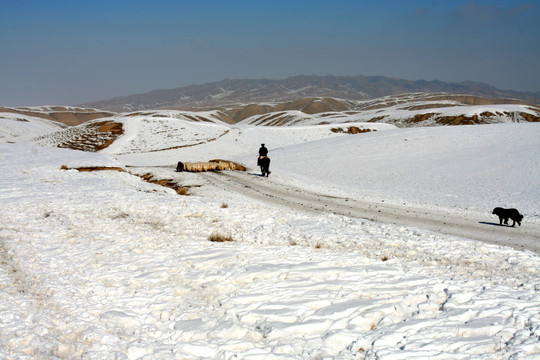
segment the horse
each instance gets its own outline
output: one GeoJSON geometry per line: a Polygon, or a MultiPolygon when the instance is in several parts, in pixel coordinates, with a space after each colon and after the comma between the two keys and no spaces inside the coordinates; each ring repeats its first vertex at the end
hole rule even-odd
{"type": "Polygon", "coordinates": [[[264,178],[264,176],[269,177],[267,176],[271,173],[269,169],[270,162],[270,158],[266,156],[260,156],[258,159],[257,164],[259,165],[261,169],[261,173],[264,178]]]}

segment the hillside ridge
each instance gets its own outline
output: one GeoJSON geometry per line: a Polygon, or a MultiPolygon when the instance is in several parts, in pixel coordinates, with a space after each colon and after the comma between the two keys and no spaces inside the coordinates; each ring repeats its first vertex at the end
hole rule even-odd
{"type": "Polygon", "coordinates": [[[87,103],[79,106],[96,108],[117,112],[136,111],[154,109],[166,109],[187,110],[237,106],[242,105],[287,102],[303,98],[321,97],[360,101],[370,100],[383,97],[408,93],[442,93],[478,96],[489,99],[514,99],[540,105],[540,93],[524,92],[498,89],[490,85],[478,82],[467,81],[455,83],[441,81],[411,80],[398,79],[381,76],[335,76],[299,75],[280,80],[260,79],[230,79],[199,85],[193,85],[172,89],[164,89],[87,103]]]}

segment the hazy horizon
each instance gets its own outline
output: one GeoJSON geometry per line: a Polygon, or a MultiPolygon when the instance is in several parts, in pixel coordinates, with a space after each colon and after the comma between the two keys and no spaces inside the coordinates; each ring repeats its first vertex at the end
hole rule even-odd
{"type": "Polygon", "coordinates": [[[540,24],[540,5],[538,1],[505,0],[451,1],[425,0],[342,1],[333,3],[321,1],[184,1],[64,1],[8,1],[0,2],[0,42],[2,49],[0,60],[0,106],[73,105],[161,89],[169,89],[230,79],[267,79],[278,80],[297,75],[381,76],[411,80],[438,80],[448,82],[474,81],[489,84],[500,89],[533,92],[540,92],[540,24]]]}

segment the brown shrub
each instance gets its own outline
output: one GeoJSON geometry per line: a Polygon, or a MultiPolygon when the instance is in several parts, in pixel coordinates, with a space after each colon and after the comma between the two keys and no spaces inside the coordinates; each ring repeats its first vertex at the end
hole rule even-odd
{"type": "Polygon", "coordinates": [[[189,195],[188,193],[188,189],[179,185],[176,183],[171,179],[155,179],[152,174],[148,173],[140,175],[141,174],[134,174],[147,182],[162,186],[164,186],[172,189],[176,191],[177,194],[182,195],[189,195]]]}
{"type": "Polygon", "coordinates": [[[74,168],[70,168],[65,165],[62,165],[61,168],[63,170],[70,170],[74,169],[79,171],[80,172],[104,171],[110,170],[114,171],[125,172],[125,170],[119,167],[115,167],[97,166],[80,167],[74,168]]]}
{"type": "Polygon", "coordinates": [[[230,235],[224,235],[214,232],[209,236],[208,240],[214,242],[230,242],[234,241],[230,235]]]}

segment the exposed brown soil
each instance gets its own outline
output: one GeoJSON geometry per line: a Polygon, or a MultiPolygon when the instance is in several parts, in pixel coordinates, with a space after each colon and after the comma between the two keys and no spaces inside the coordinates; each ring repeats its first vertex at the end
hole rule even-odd
{"type": "Polygon", "coordinates": [[[116,114],[112,112],[100,111],[92,109],[80,108],[53,107],[49,109],[41,111],[38,111],[34,109],[22,108],[14,108],[0,107],[0,112],[5,112],[18,114],[40,118],[59,122],[69,126],[73,126],[81,124],[88,121],[100,118],[115,116],[116,114]]]}
{"type": "Polygon", "coordinates": [[[365,133],[373,131],[377,131],[378,130],[366,129],[361,129],[355,126],[351,126],[346,129],[340,128],[332,128],[331,131],[335,133],[341,133],[356,134],[365,133]]]}
{"type": "Polygon", "coordinates": [[[116,139],[118,137],[123,134],[123,124],[112,121],[104,121],[102,122],[95,122],[87,124],[83,129],[75,134],[70,139],[58,144],[57,147],[84,151],[95,152],[106,148],[112,144],[116,139]]]}
{"type": "Polygon", "coordinates": [[[386,115],[382,115],[384,116],[375,117],[370,119],[368,122],[379,122],[385,118],[386,117],[388,116],[386,115]]]}
{"type": "Polygon", "coordinates": [[[278,113],[273,113],[261,116],[253,125],[276,126],[282,126],[287,124],[291,124],[296,118],[290,115],[286,112],[276,112],[278,113]]]}
{"type": "Polygon", "coordinates": [[[271,106],[265,105],[251,104],[241,108],[237,108],[226,111],[227,115],[231,117],[233,121],[240,121],[247,118],[252,117],[250,116],[265,114],[274,110],[271,106]]]}
{"type": "Polygon", "coordinates": [[[461,103],[467,105],[483,105],[506,104],[520,104],[525,105],[529,104],[528,102],[516,99],[488,99],[483,97],[468,95],[452,95],[446,94],[444,95],[436,95],[432,97],[428,97],[429,100],[436,99],[440,99],[442,98],[446,100],[453,100],[461,103]]]}
{"type": "Polygon", "coordinates": [[[412,118],[412,122],[419,122],[424,121],[434,116],[439,115],[438,113],[427,113],[425,114],[421,114],[415,115],[413,119],[412,118]]]}
{"type": "MultiPolygon", "coordinates": [[[[528,113],[522,112],[520,112],[519,115],[523,117],[525,119],[530,122],[540,122],[540,116],[536,116],[528,113]]],[[[536,113],[540,113],[540,111],[536,110],[539,111],[536,113]]]]}
{"type": "Polygon", "coordinates": [[[119,135],[123,134],[123,127],[122,123],[118,123],[111,121],[106,121],[102,122],[97,122],[89,124],[88,125],[88,126],[93,127],[98,127],[97,131],[100,132],[108,132],[119,135]]]}
{"type": "Polygon", "coordinates": [[[156,184],[162,186],[168,187],[176,191],[177,194],[182,195],[188,195],[188,189],[179,185],[176,183],[171,179],[156,179],[153,175],[149,173],[144,173],[146,174],[135,174],[144,180],[150,183],[156,184]]]}
{"type": "MultiPolygon", "coordinates": [[[[525,101],[514,99],[490,99],[477,96],[467,95],[455,95],[443,93],[439,93],[435,94],[408,94],[398,95],[387,98],[376,99],[365,104],[357,109],[362,111],[383,109],[392,106],[401,104],[405,105],[410,102],[427,101],[433,102],[452,101],[459,103],[461,105],[485,105],[510,104],[533,105],[525,101]]],[[[441,107],[446,107],[459,106],[459,105],[439,103],[432,103],[432,104],[404,106],[403,109],[408,110],[418,110],[441,107]]]]}
{"type": "Polygon", "coordinates": [[[66,170],[75,169],[81,172],[103,171],[114,171],[125,172],[125,170],[119,167],[108,167],[94,166],[92,167],[83,167],[71,168],[63,167],[61,168],[66,170]]]}
{"type": "MultiPolygon", "coordinates": [[[[294,123],[295,118],[288,115],[286,111],[296,110],[309,114],[318,114],[322,117],[327,116],[336,116],[336,114],[351,114],[365,111],[382,110],[394,105],[401,105],[400,109],[411,111],[475,105],[513,104],[528,105],[530,109],[540,115],[540,109],[534,105],[521,100],[513,99],[490,99],[477,96],[463,95],[455,95],[443,93],[427,94],[417,93],[419,94],[406,94],[377,99],[360,104],[348,100],[329,98],[304,98],[273,105],[265,105],[251,104],[247,106],[230,109],[226,111],[233,121],[238,122],[252,116],[258,116],[253,125],[277,126],[290,125],[294,123]],[[412,104],[419,102],[430,102],[422,104],[412,104]],[[456,103],[447,103],[451,101],[456,103]]],[[[472,117],[468,119],[464,117],[453,121],[447,118],[443,119],[441,125],[472,123],[482,123],[472,117]]],[[[420,122],[432,116],[434,121],[438,121],[438,117],[433,117],[433,114],[422,114],[414,117],[410,122],[420,122]]],[[[526,121],[538,121],[538,116],[527,114],[520,114],[526,121]]],[[[369,122],[380,122],[385,117],[374,117],[369,122]]]]}
{"type": "Polygon", "coordinates": [[[410,121],[415,123],[420,122],[427,120],[431,118],[439,124],[442,125],[467,125],[478,124],[480,123],[478,115],[473,115],[472,117],[468,117],[463,115],[457,116],[438,116],[441,114],[435,113],[428,113],[424,114],[419,114],[413,117],[410,121]]]}
{"type": "Polygon", "coordinates": [[[328,113],[337,112],[342,112],[352,110],[354,106],[349,101],[330,98],[304,98],[277,104],[272,106],[270,105],[264,105],[252,104],[245,106],[227,110],[226,113],[236,122],[241,121],[249,117],[257,115],[263,115],[268,113],[283,112],[293,110],[298,110],[308,114],[328,113]]]}
{"type": "Polygon", "coordinates": [[[401,109],[412,111],[430,109],[434,109],[448,107],[452,107],[459,106],[456,104],[435,104],[431,103],[433,104],[416,105],[414,106],[404,107],[401,109]]]}
{"type": "MultiPolygon", "coordinates": [[[[170,109],[172,110],[187,111],[195,113],[192,115],[184,113],[182,115],[192,121],[197,122],[213,122],[216,120],[231,124],[236,122],[226,113],[222,111],[219,111],[215,114],[211,114],[209,119],[209,117],[195,114],[202,109],[191,109],[170,109]]],[[[167,116],[157,111],[139,111],[125,114],[123,115],[127,117],[144,116],[158,118],[162,118],[167,116]]]]}
{"type": "MultiPolygon", "coordinates": [[[[416,123],[431,119],[440,125],[469,125],[489,123],[489,118],[496,116],[505,116],[512,117],[515,115],[507,112],[498,112],[494,113],[486,111],[481,113],[470,116],[461,115],[459,116],[442,116],[438,113],[433,113],[419,114],[410,119],[409,122],[416,123]]],[[[523,112],[517,114],[527,121],[530,122],[540,122],[540,116],[535,115],[523,112]]]]}
{"type": "Polygon", "coordinates": [[[347,116],[343,113],[340,113],[333,112],[329,113],[323,113],[319,114],[319,116],[324,118],[325,117],[339,118],[340,117],[345,117],[347,116]]]}
{"type": "Polygon", "coordinates": [[[453,116],[447,116],[437,117],[437,123],[443,125],[470,125],[479,124],[480,122],[478,116],[479,115],[474,115],[471,117],[469,117],[461,115],[462,116],[451,117],[453,116]]]}
{"type": "Polygon", "coordinates": [[[201,116],[195,116],[197,115],[192,116],[190,115],[184,114],[185,117],[195,122],[213,122],[211,120],[201,116]]]}
{"type": "MultiPolygon", "coordinates": [[[[155,179],[152,174],[147,173],[142,175],[138,174],[134,174],[147,182],[171,188],[176,191],[180,195],[188,195],[188,189],[177,184],[171,179],[155,179]]],[[[70,170],[74,169],[82,172],[105,171],[114,171],[125,172],[125,170],[119,167],[114,167],[94,166],[84,167],[70,168],[64,165],[60,169],[66,170],[70,170]]]]}

